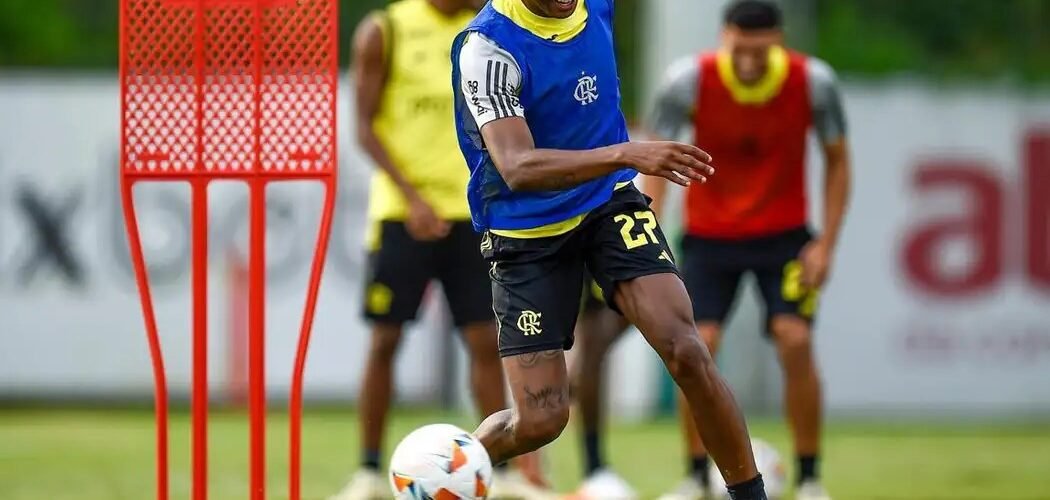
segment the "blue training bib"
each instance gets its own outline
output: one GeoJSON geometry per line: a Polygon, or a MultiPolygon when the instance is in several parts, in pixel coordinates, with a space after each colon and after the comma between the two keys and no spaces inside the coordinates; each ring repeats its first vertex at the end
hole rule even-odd
{"type": "Polygon", "coordinates": [[[467,35],[472,32],[481,34],[511,54],[520,67],[522,76],[520,99],[537,149],[588,150],[629,141],[626,121],[620,106],[621,98],[612,29],[612,7],[609,0],[587,0],[589,15],[585,29],[573,39],[560,43],[540,38],[495,10],[490,2],[455,40],[452,50],[455,97],[455,119],[460,147],[471,171],[467,194],[475,229],[479,231],[529,229],[563,221],[592,210],[608,201],[616,184],[634,179],[637,171],[627,168],[563,191],[531,192],[514,192],[506,185],[487,151],[460,85],[459,55],[467,35]]]}

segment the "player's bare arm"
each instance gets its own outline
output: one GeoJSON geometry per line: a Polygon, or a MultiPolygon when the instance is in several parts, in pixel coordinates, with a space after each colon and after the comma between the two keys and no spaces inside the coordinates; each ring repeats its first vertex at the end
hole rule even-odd
{"type": "Polygon", "coordinates": [[[487,123],[482,129],[483,138],[496,166],[508,187],[516,191],[543,191],[567,189],[629,166],[646,175],[661,177],[686,187],[693,181],[704,182],[714,173],[710,155],[694,146],[673,142],[630,142],[584,151],[537,149],[525,119],[518,117],[511,117],[487,123]]]}
{"type": "Polygon", "coordinates": [[[846,118],[834,71],[820,60],[811,60],[810,65],[812,76],[811,92],[813,104],[814,127],[822,145],[825,173],[824,177],[822,234],[803,248],[799,256],[802,267],[801,284],[818,289],[827,279],[847,208],[850,188],[851,171],[846,118]]]}
{"type": "Polygon", "coordinates": [[[836,141],[825,144],[823,148],[825,163],[824,202],[824,217],[821,236],[806,246],[799,257],[803,266],[802,283],[815,288],[823,285],[827,278],[844,219],[848,203],[851,181],[851,171],[848,142],[844,137],[836,141]]]}
{"type": "Polygon", "coordinates": [[[382,21],[378,15],[372,15],[361,22],[354,35],[353,48],[354,65],[352,70],[355,90],[355,116],[358,142],[379,168],[389,176],[404,196],[409,206],[409,216],[405,226],[414,239],[426,241],[440,239],[447,236],[451,224],[439,218],[435,211],[426,203],[393,162],[374,129],[374,120],[380,110],[381,97],[385,89],[388,71],[385,53],[382,21]]]}
{"type": "MultiPolygon", "coordinates": [[[[693,119],[697,81],[695,58],[691,56],[676,61],[666,72],[656,93],[655,104],[646,124],[645,137],[650,140],[672,140],[682,136],[682,132],[693,119]]],[[[661,219],[668,186],[667,180],[659,177],[646,177],[642,184],[642,190],[653,199],[651,207],[656,216],[661,219]]]]}

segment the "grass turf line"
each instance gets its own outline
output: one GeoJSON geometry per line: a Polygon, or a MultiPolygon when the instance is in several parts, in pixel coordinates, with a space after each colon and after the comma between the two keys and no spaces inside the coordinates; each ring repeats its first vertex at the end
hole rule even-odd
{"type": "MultiPolygon", "coordinates": [[[[870,424],[832,421],[828,426],[824,466],[827,487],[837,498],[849,500],[978,500],[1042,500],[1050,497],[1050,424],[1018,426],[870,424]]],[[[152,413],[145,411],[58,410],[4,410],[0,410],[0,498],[7,500],[139,500],[151,498],[154,490],[152,413]]],[[[659,420],[638,424],[612,426],[606,448],[612,465],[646,498],[653,498],[679,480],[684,470],[678,427],[673,420],[659,420]]],[[[308,499],[322,498],[340,489],[358,462],[356,415],[328,409],[307,411],[304,420],[303,495],[308,499]]],[[[220,412],[210,419],[210,499],[218,500],[246,498],[248,478],[246,413],[220,412]]],[[[580,463],[579,436],[572,427],[546,451],[555,486],[562,491],[571,491],[579,480],[580,463]]],[[[274,413],[268,420],[269,477],[268,498],[285,498],[287,485],[287,417],[274,413]]],[[[190,489],[189,415],[181,412],[172,417],[171,442],[172,498],[188,498],[190,489]]],[[[465,415],[425,411],[402,411],[395,414],[387,442],[388,454],[399,437],[426,423],[450,422],[472,430],[473,422],[465,415]]],[[[783,426],[775,420],[751,419],[751,434],[770,442],[779,449],[792,469],[788,437],[783,426]]]]}

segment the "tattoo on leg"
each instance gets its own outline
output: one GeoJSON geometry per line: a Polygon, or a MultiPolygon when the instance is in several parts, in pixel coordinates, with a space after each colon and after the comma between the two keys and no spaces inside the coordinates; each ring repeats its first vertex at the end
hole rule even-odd
{"type": "Polygon", "coordinates": [[[552,409],[562,407],[565,403],[566,391],[563,387],[546,386],[534,391],[525,385],[524,390],[526,394],[526,405],[532,409],[552,409]]]}
{"type": "Polygon", "coordinates": [[[533,367],[542,361],[554,358],[562,354],[562,351],[558,350],[550,350],[539,352],[527,353],[517,356],[519,366],[526,368],[533,367]]]}

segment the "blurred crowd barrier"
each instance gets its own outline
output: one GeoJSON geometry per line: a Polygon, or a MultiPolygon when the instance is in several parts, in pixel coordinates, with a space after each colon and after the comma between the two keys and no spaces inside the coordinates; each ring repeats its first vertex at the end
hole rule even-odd
{"type": "MultiPolygon", "coordinates": [[[[816,332],[829,410],[834,414],[975,415],[1018,417],[1050,414],[1050,185],[1050,93],[991,86],[943,88],[904,80],[877,84],[847,81],[844,86],[855,170],[854,197],[829,287],[824,291],[816,332]]],[[[28,73],[0,74],[0,222],[0,399],[149,400],[152,382],[139,301],[127,255],[117,183],[118,141],[118,87],[109,75],[28,73]]],[[[356,393],[368,332],[358,312],[365,262],[364,237],[369,165],[355,147],[342,123],[340,201],[307,370],[307,399],[315,401],[351,401],[356,393]]],[[[270,202],[267,380],[275,399],[287,391],[318,211],[320,187],[296,184],[274,188],[270,202]]],[[[138,204],[172,390],[184,396],[189,387],[190,325],[188,190],[175,184],[140,187],[138,204]]],[[[238,344],[243,338],[246,191],[238,185],[213,185],[210,306],[211,380],[215,397],[235,397],[244,388],[238,344]]],[[[436,302],[409,334],[397,370],[400,399],[407,402],[436,403],[460,400],[465,371],[443,308],[436,302]]],[[[758,334],[761,310],[748,298],[731,327],[726,369],[745,402],[778,400],[775,362],[758,334]]],[[[611,405],[621,416],[646,416],[658,406],[663,383],[658,362],[637,334],[620,343],[610,369],[611,405]]],[[[819,221],[821,168],[814,149],[810,177],[814,220],[819,221]]],[[[348,84],[344,84],[341,120],[346,121],[348,84]]]]}

